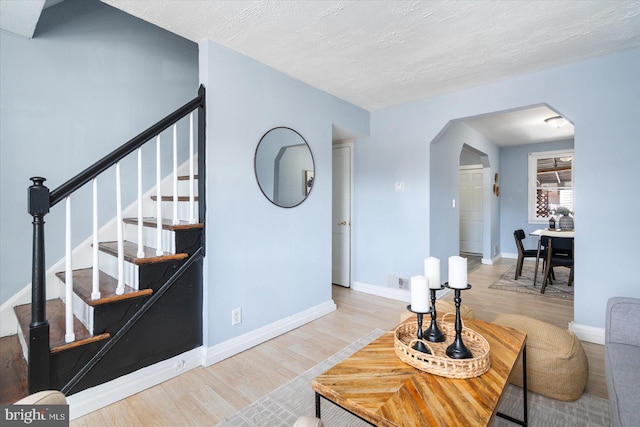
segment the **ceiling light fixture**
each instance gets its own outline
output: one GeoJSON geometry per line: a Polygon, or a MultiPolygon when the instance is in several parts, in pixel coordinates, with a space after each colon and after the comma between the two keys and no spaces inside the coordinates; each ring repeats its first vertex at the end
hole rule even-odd
{"type": "Polygon", "coordinates": [[[561,116],[556,116],[545,119],[545,122],[550,126],[554,128],[558,129],[566,125],[568,122],[566,119],[561,116]]]}

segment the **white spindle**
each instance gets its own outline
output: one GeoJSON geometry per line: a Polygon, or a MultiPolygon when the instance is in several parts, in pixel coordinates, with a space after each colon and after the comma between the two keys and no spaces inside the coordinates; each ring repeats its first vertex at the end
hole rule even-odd
{"type": "Polygon", "coordinates": [[[142,187],[142,148],[140,147],[137,151],[138,170],[137,175],[138,180],[137,197],[138,197],[137,204],[137,247],[137,258],[144,258],[143,239],[143,230],[142,187]]]}
{"type": "Polygon", "coordinates": [[[93,235],[92,258],[92,288],[91,299],[94,300],[100,299],[101,295],[99,288],[99,255],[98,220],[98,195],[97,178],[94,178],[92,183],[93,185],[93,230],[92,235],[93,235]]]}
{"type": "Polygon", "coordinates": [[[69,343],[74,341],[75,339],[73,320],[73,281],[72,264],[71,241],[71,200],[68,195],[66,198],[66,220],[65,243],[65,316],[65,342],[69,343]]]}
{"type": "Polygon", "coordinates": [[[178,215],[178,180],[177,163],[178,165],[177,156],[177,124],[174,124],[173,127],[173,224],[175,225],[179,224],[178,215]]]}
{"type": "Polygon", "coordinates": [[[194,140],[193,117],[193,111],[190,115],[190,127],[189,150],[189,218],[190,218],[189,222],[192,224],[196,224],[195,213],[195,205],[194,164],[194,140]]]}
{"type": "Polygon", "coordinates": [[[117,236],[118,270],[118,281],[116,291],[116,295],[122,295],[124,292],[124,249],[123,230],[122,207],[121,184],[120,163],[116,162],[116,203],[117,215],[116,219],[117,225],[117,236]]]}
{"type": "Polygon", "coordinates": [[[162,245],[162,210],[161,205],[162,201],[161,190],[161,148],[160,137],[158,134],[156,142],[156,187],[157,191],[156,194],[157,198],[156,205],[156,220],[157,224],[156,231],[156,256],[163,256],[162,245]]]}

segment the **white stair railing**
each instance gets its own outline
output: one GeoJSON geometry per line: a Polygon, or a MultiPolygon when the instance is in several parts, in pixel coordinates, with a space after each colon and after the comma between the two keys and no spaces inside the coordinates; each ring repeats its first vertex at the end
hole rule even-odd
{"type": "Polygon", "coordinates": [[[65,342],[69,343],[75,340],[73,317],[73,281],[72,262],[71,239],[71,199],[68,195],[65,200],[66,207],[65,242],[65,342]]]}
{"type": "Polygon", "coordinates": [[[143,226],[143,212],[142,189],[142,146],[137,151],[137,258],[144,258],[143,226]]]}
{"type": "Polygon", "coordinates": [[[156,202],[156,220],[157,224],[156,229],[156,256],[163,256],[162,243],[162,209],[161,205],[162,201],[161,184],[161,147],[160,136],[158,135],[156,139],[156,195],[157,199],[156,202]]]}
{"type": "Polygon", "coordinates": [[[101,295],[99,288],[99,255],[98,216],[98,197],[97,178],[92,179],[93,195],[93,227],[92,234],[93,238],[92,253],[92,288],[91,299],[96,300],[100,299],[101,295]]]}
{"type": "Polygon", "coordinates": [[[124,246],[123,229],[122,206],[121,183],[120,162],[116,162],[116,205],[117,215],[116,219],[117,237],[117,248],[118,270],[118,279],[116,291],[116,295],[122,295],[124,292],[124,246]]]}
{"type": "Polygon", "coordinates": [[[190,218],[189,222],[192,224],[196,224],[195,213],[195,190],[194,167],[194,139],[193,116],[193,111],[189,117],[189,130],[190,128],[189,137],[189,218],[190,218]]]}
{"type": "Polygon", "coordinates": [[[177,166],[178,162],[177,155],[178,150],[177,149],[177,124],[174,124],[173,127],[173,187],[173,225],[179,225],[178,214],[178,170],[177,166]]]}

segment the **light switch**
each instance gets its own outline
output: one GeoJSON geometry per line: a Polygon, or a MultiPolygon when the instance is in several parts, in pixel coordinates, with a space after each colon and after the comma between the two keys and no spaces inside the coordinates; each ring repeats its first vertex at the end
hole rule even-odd
{"type": "Polygon", "coordinates": [[[404,191],[404,182],[396,182],[395,185],[395,191],[398,192],[404,191]]]}
{"type": "Polygon", "coordinates": [[[452,199],[452,208],[455,208],[456,206],[456,200],[454,199],[452,199]]]}

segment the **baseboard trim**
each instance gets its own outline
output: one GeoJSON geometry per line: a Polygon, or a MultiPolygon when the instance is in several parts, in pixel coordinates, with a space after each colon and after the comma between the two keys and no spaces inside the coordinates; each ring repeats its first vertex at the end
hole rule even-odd
{"type": "Polygon", "coordinates": [[[578,338],[579,340],[593,343],[597,344],[604,345],[605,341],[605,332],[604,328],[600,328],[586,325],[578,324],[572,321],[569,324],[568,329],[574,333],[578,338]]]}
{"type": "Polygon", "coordinates": [[[196,367],[201,366],[203,354],[203,347],[199,347],[174,357],[143,368],[105,383],[82,391],[67,397],[69,408],[69,418],[73,420],[114,403],[146,389],[183,374],[196,367]]]}
{"type": "Polygon", "coordinates": [[[207,348],[203,355],[203,365],[206,366],[216,363],[264,342],[290,331],[319,318],[336,310],[337,307],[333,299],[301,312],[262,327],[252,331],[207,348]]]}
{"type": "Polygon", "coordinates": [[[209,348],[199,347],[174,357],[141,369],[108,382],[82,391],[67,397],[70,409],[70,419],[73,420],[121,400],[187,372],[192,369],[202,365],[207,366],[231,356],[296,328],[336,310],[337,307],[333,299],[307,310],[209,348]]]}
{"type": "MultiPolygon", "coordinates": [[[[410,290],[392,288],[374,285],[361,282],[353,282],[352,287],[353,290],[377,296],[396,300],[406,302],[410,302],[410,290]]],[[[438,291],[437,298],[440,299],[450,293],[451,289],[445,289],[442,291],[438,291]]]]}

